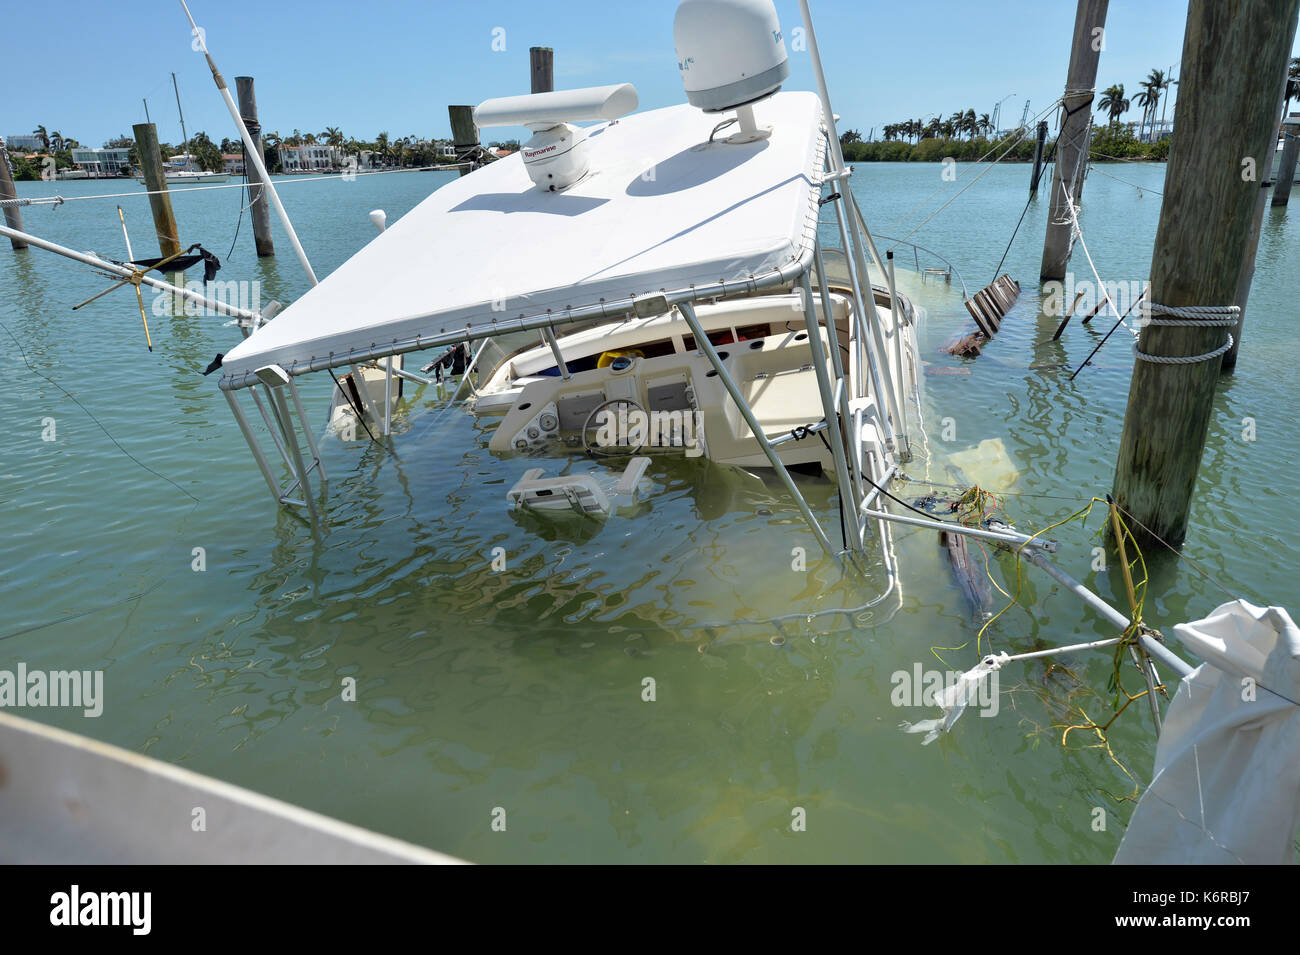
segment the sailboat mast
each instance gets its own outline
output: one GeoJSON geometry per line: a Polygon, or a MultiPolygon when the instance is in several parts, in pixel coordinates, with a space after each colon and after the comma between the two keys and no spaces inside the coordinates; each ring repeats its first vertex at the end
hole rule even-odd
{"type": "Polygon", "coordinates": [[[172,72],[173,83],[184,141],[186,159],[185,168],[190,171],[191,159],[188,136],[185,126],[181,104],[175,73],[172,72]]]}

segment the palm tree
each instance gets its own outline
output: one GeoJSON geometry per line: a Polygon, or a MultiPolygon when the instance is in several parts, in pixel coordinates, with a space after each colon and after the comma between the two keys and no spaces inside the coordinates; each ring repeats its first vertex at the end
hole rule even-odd
{"type": "Polygon", "coordinates": [[[1143,90],[1134,98],[1135,103],[1143,108],[1143,113],[1138,132],[1139,141],[1143,141],[1145,129],[1159,96],[1155,91],[1151,81],[1147,80],[1139,83],[1143,90]]]}
{"type": "Polygon", "coordinates": [[[1099,104],[1102,110],[1108,112],[1110,116],[1110,122],[1112,126],[1117,125],[1119,117],[1130,108],[1130,100],[1126,98],[1123,84],[1115,84],[1105,90],[1099,104]]]}
{"type": "Polygon", "coordinates": [[[1168,91],[1175,85],[1179,83],[1170,76],[1164,79],[1162,86],[1162,91],[1164,95],[1161,107],[1161,117],[1160,124],[1163,132],[1165,122],[1165,114],[1168,103],[1168,91]]]}
{"type": "Polygon", "coordinates": [[[346,139],[339,128],[330,126],[325,129],[319,136],[324,139],[328,145],[336,147],[342,147],[346,139]]]}
{"type": "Polygon", "coordinates": [[[980,115],[976,123],[977,131],[982,134],[992,134],[993,130],[993,124],[988,113],[985,113],[980,115]]]}
{"type": "Polygon", "coordinates": [[[66,148],[66,142],[59,131],[55,131],[49,134],[49,143],[56,152],[61,151],[66,148]]]}
{"type": "Polygon", "coordinates": [[[977,128],[977,119],[976,114],[973,108],[968,108],[963,115],[962,120],[962,128],[968,135],[968,137],[973,139],[977,128]]]}
{"type": "Polygon", "coordinates": [[[1162,94],[1169,87],[1170,83],[1168,75],[1162,70],[1152,68],[1145,82],[1154,99],[1150,106],[1151,136],[1154,140],[1155,112],[1159,105],[1162,94]]]}
{"type": "Polygon", "coordinates": [[[33,131],[33,135],[40,139],[46,152],[48,152],[50,147],[50,138],[44,125],[40,125],[33,131]]]}

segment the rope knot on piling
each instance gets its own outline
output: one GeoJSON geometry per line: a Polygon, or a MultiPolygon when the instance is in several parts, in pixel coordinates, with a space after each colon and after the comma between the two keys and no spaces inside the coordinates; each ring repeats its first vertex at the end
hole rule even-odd
{"type": "MultiPolygon", "coordinates": [[[[1164,327],[1233,327],[1239,321],[1240,307],[1235,305],[1217,306],[1168,306],[1152,302],[1143,307],[1145,325],[1164,327]]],[[[1139,360],[1161,364],[1194,364],[1218,358],[1230,351],[1234,344],[1234,337],[1229,333],[1224,344],[1213,350],[1199,355],[1187,356],[1163,356],[1146,353],[1135,342],[1134,353],[1139,360]]]]}

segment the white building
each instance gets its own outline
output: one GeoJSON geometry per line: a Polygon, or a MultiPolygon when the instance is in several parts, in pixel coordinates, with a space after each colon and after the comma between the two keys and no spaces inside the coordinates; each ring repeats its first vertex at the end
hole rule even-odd
{"type": "Polygon", "coordinates": [[[243,154],[235,153],[237,154],[222,154],[224,172],[228,174],[237,175],[242,175],[245,170],[245,163],[243,154]]]}
{"type": "Polygon", "coordinates": [[[339,167],[342,163],[341,150],[328,145],[318,144],[307,144],[295,147],[281,145],[278,150],[281,167],[284,172],[326,170],[339,167]]]}
{"type": "Polygon", "coordinates": [[[123,168],[129,164],[129,148],[109,148],[95,149],[77,147],[70,150],[74,163],[92,177],[118,176],[123,168]]]}

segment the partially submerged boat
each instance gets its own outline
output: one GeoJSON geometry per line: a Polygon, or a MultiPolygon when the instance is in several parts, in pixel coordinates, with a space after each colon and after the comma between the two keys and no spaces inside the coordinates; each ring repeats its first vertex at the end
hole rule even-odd
{"type": "Polygon", "coordinates": [[[221,384],[278,500],[319,519],[310,477],[322,465],[309,418],[298,412],[297,377],[340,370],[331,416],[336,434],[389,433],[401,380],[431,380],[397,364],[403,355],[460,349],[477,366],[466,408],[492,429],[489,447],[500,456],[629,458],[643,452],[702,456],[720,465],[773,470],[783,480],[828,553],[837,557],[870,547],[865,502],[885,488],[909,454],[908,436],[920,414],[914,309],[879,270],[883,285],[872,288],[869,261],[880,262],[850,190],[826,93],[782,91],[789,65],[773,10],[762,3],[731,5],[733,44],[721,49],[704,25],[678,15],[677,46],[698,46],[684,75],[691,103],[637,113],[637,92],[629,84],[491,100],[475,109],[477,125],[528,125],[536,134],[520,152],[443,186],[290,306],[223,356],[221,384]],[[790,469],[824,474],[839,485],[843,531],[833,543],[790,477],[790,469]],[[291,476],[287,488],[271,471],[243,410],[246,392],[264,415],[291,476]],[[840,241],[833,248],[822,236],[818,218],[829,205],[840,241]],[[481,358],[487,340],[509,342],[490,363],[481,358]]]}
{"type": "MultiPolygon", "coordinates": [[[[270,182],[266,191],[314,288],[286,308],[252,311],[171,285],[140,270],[1,226],[1,231],[133,283],[149,285],[232,316],[246,337],[218,361],[221,387],[274,499],[322,530],[324,463],[316,428],[300,397],[296,379],[321,372],[336,377],[328,436],[378,439],[391,433],[403,382],[455,383],[449,399],[490,430],[489,449],[524,466],[502,504],[546,515],[602,516],[637,498],[639,480],[652,454],[701,456],[737,475],[759,468],[777,476],[825,552],[851,572],[884,579],[875,603],[900,592],[889,527],[899,524],[1001,544],[1082,601],[1121,635],[1069,646],[986,654],[957,684],[972,690],[1012,662],[1109,648],[1118,666],[1129,657],[1142,677],[1151,715],[1160,738],[1154,779],[1133,817],[1116,861],[1290,862],[1300,811],[1295,732],[1300,694],[1300,631],[1284,611],[1235,601],[1172,633],[1205,662],[1195,669],[1168,649],[1134,604],[1129,619],[1050,561],[1056,543],[990,518],[961,523],[928,516],[889,491],[925,433],[920,414],[916,310],[897,290],[891,257],[879,255],[848,182],[807,3],[799,3],[818,94],[781,90],[789,68],[771,0],[682,0],[674,34],[688,104],[636,113],[636,92],[628,84],[487,101],[475,111],[478,125],[529,126],[535,135],[519,153],[444,185],[389,229],[376,211],[380,235],[319,284],[270,182]],[[795,470],[822,474],[835,485],[839,527],[828,532],[791,475],[795,470]],[[601,457],[622,471],[549,478],[536,461],[563,462],[578,456],[601,457]],[[1155,698],[1165,687],[1156,663],[1183,681],[1164,717],[1155,698]],[[404,365],[410,355],[431,359],[417,373],[404,365]],[[890,511],[890,499],[914,513],[890,511]]],[[[940,718],[906,726],[933,739],[952,731],[968,700],[963,691],[943,694],[940,718]]],[[[259,175],[266,173],[211,56],[212,73],[259,175]]]]}

